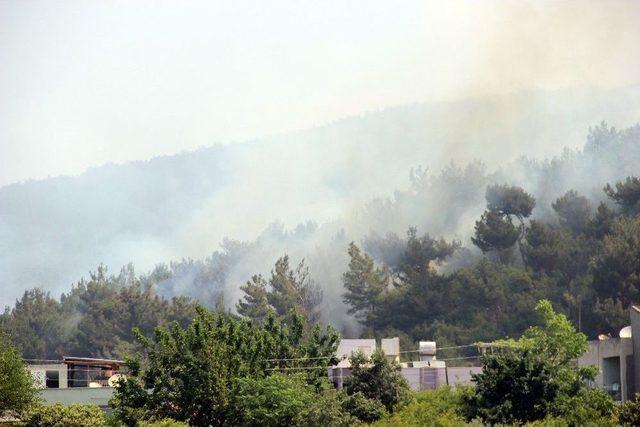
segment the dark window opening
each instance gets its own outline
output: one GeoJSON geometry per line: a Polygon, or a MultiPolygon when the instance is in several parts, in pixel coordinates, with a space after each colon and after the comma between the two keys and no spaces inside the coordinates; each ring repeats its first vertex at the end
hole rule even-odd
{"type": "Polygon", "coordinates": [[[46,384],[46,388],[59,388],[59,371],[55,370],[48,370],[45,372],[46,384]]]}

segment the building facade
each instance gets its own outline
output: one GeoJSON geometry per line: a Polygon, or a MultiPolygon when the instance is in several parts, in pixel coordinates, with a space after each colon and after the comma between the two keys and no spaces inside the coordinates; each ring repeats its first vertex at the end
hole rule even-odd
{"type": "Polygon", "coordinates": [[[74,403],[93,404],[106,407],[113,393],[113,387],[118,378],[118,371],[125,365],[124,361],[108,359],[103,359],[76,357],[65,357],[60,361],[33,360],[28,362],[28,367],[40,391],[40,395],[46,403],[57,403],[70,404],[74,403]]]}
{"type": "MultiPolygon", "coordinates": [[[[416,361],[400,363],[401,372],[413,390],[431,390],[443,385],[462,385],[471,384],[472,374],[481,372],[482,368],[478,366],[448,367],[445,362],[436,358],[436,343],[431,341],[421,341],[417,350],[410,350],[406,352],[419,355],[416,361]]],[[[336,356],[341,360],[338,364],[329,368],[328,373],[330,379],[337,388],[343,388],[345,379],[351,375],[349,357],[354,351],[359,351],[370,357],[378,347],[375,339],[342,339],[339,344],[336,356]]],[[[388,359],[399,363],[401,354],[398,337],[381,339],[380,346],[388,359]]]]}
{"type": "Polygon", "coordinates": [[[640,391],[640,308],[633,305],[630,309],[630,325],[622,329],[618,337],[612,337],[601,335],[598,340],[589,341],[589,350],[578,359],[578,366],[588,366],[592,365],[598,367],[599,372],[594,381],[594,386],[601,388],[611,395],[615,400],[622,401],[632,399],[635,393],[640,391]]]}

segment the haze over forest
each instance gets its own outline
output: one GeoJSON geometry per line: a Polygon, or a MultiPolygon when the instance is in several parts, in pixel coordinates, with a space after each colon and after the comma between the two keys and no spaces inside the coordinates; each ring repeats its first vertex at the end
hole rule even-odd
{"type": "Polygon", "coordinates": [[[474,220],[483,212],[483,187],[491,183],[520,184],[540,200],[536,216],[549,215],[550,206],[544,206],[571,188],[584,192],[596,203],[602,199],[603,182],[620,180],[635,171],[617,164],[563,169],[553,184],[540,179],[531,162],[547,165],[583,148],[589,128],[603,121],[627,128],[640,114],[640,86],[612,90],[578,89],[549,92],[540,91],[446,103],[412,105],[393,108],[278,137],[239,144],[216,146],[140,162],[100,166],[75,177],[60,177],[5,186],[0,191],[1,231],[0,280],[7,285],[1,301],[9,305],[27,288],[42,287],[56,295],[102,263],[114,272],[131,262],[140,273],[148,272],[157,264],[189,258],[205,261],[206,257],[226,254],[224,269],[210,262],[224,274],[196,278],[199,268],[182,268],[164,291],[170,294],[195,296],[212,307],[222,293],[229,308],[242,296],[239,287],[255,273],[268,273],[277,258],[288,253],[295,261],[306,257],[312,276],[324,290],[331,308],[341,307],[341,273],[347,265],[346,244],[352,240],[361,242],[369,235],[404,234],[409,227],[450,239],[460,239],[469,247],[474,220]],[[417,190],[425,193],[416,200],[406,201],[402,195],[417,190]],[[405,202],[401,214],[386,214],[385,209],[405,202]]]}

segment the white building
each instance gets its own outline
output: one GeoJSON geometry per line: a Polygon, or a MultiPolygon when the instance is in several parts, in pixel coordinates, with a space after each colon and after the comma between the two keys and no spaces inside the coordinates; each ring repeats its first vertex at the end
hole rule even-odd
{"type": "Polygon", "coordinates": [[[578,359],[578,366],[588,366],[593,365],[599,367],[599,373],[595,379],[595,385],[607,391],[615,400],[624,401],[631,399],[639,389],[640,381],[640,308],[633,305],[630,309],[630,321],[631,325],[624,328],[620,331],[619,337],[612,337],[601,335],[598,340],[590,341],[588,351],[578,359]]]}
{"type": "MultiPolygon", "coordinates": [[[[417,353],[419,360],[410,362],[400,363],[401,372],[408,382],[411,388],[415,390],[423,390],[434,389],[442,385],[470,384],[472,374],[481,372],[482,367],[447,367],[445,361],[437,360],[436,355],[437,350],[435,341],[420,341],[418,350],[411,350],[406,353],[417,353]]],[[[370,357],[378,347],[375,339],[342,339],[338,345],[337,356],[340,360],[338,364],[329,368],[329,377],[337,388],[343,388],[344,380],[351,375],[349,358],[353,352],[359,351],[370,357]]],[[[401,355],[399,337],[381,339],[380,348],[391,361],[400,362],[401,355]]]]}

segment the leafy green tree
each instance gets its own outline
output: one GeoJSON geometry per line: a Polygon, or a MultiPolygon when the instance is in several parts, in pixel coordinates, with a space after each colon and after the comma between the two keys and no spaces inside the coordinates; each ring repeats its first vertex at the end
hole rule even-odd
{"type": "Polygon", "coordinates": [[[346,379],[344,387],[347,394],[352,395],[360,392],[365,397],[376,401],[382,404],[388,412],[393,412],[407,404],[410,399],[409,385],[400,371],[400,366],[395,362],[390,361],[381,350],[377,350],[369,358],[359,351],[350,356],[351,370],[351,376],[346,379]]]}
{"type": "Polygon", "coordinates": [[[23,413],[33,405],[38,402],[38,392],[35,386],[35,383],[19,353],[9,342],[7,338],[0,335],[1,346],[0,347],[0,413],[7,411],[14,411],[19,414],[23,413]]]}
{"type": "Polygon", "coordinates": [[[343,295],[344,302],[350,306],[348,313],[354,314],[359,321],[371,330],[375,330],[376,322],[379,314],[378,312],[382,303],[382,299],[389,285],[389,278],[388,274],[384,269],[376,267],[372,258],[365,254],[352,242],[349,246],[348,252],[350,257],[349,270],[343,274],[343,283],[346,291],[343,295]]]}
{"type": "Polygon", "coordinates": [[[624,214],[631,216],[637,215],[640,211],[640,177],[630,176],[624,181],[616,182],[614,189],[609,183],[603,188],[608,197],[618,204],[624,214]]]}
{"type": "Polygon", "coordinates": [[[553,371],[540,354],[534,353],[532,349],[525,349],[518,353],[510,351],[501,352],[483,357],[483,371],[473,377],[475,383],[475,393],[467,400],[469,420],[478,417],[488,424],[503,424],[522,423],[545,418],[551,411],[553,404],[559,393],[559,386],[553,379],[553,371]]]}
{"type": "Polygon", "coordinates": [[[271,316],[262,325],[222,313],[214,313],[198,307],[194,321],[186,329],[174,323],[170,329],[157,328],[154,339],[137,334],[145,352],[129,362],[130,374],[118,384],[111,404],[117,417],[123,422],[130,423],[135,419],[170,418],[196,425],[221,425],[228,422],[235,381],[240,378],[261,378],[277,371],[304,368],[308,373],[306,377],[309,384],[316,385],[319,376],[326,377],[326,366],[336,362],[337,334],[330,327],[323,333],[318,326],[305,339],[304,320],[295,316],[289,326],[271,316]]]}
{"type": "Polygon", "coordinates": [[[577,368],[573,361],[585,352],[588,346],[586,336],[575,329],[564,315],[554,312],[549,301],[542,300],[535,307],[542,320],[542,326],[533,326],[526,330],[519,340],[502,340],[494,343],[494,351],[485,354],[482,359],[483,365],[483,372],[472,377],[476,385],[474,393],[466,397],[467,413],[468,418],[480,417],[487,423],[521,423],[544,418],[548,416],[561,416],[572,415],[579,418],[579,414],[569,413],[577,402],[589,407],[589,413],[604,417],[610,416],[613,406],[608,404],[603,393],[590,394],[586,388],[586,380],[594,378],[597,371],[595,367],[577,368]]]}

